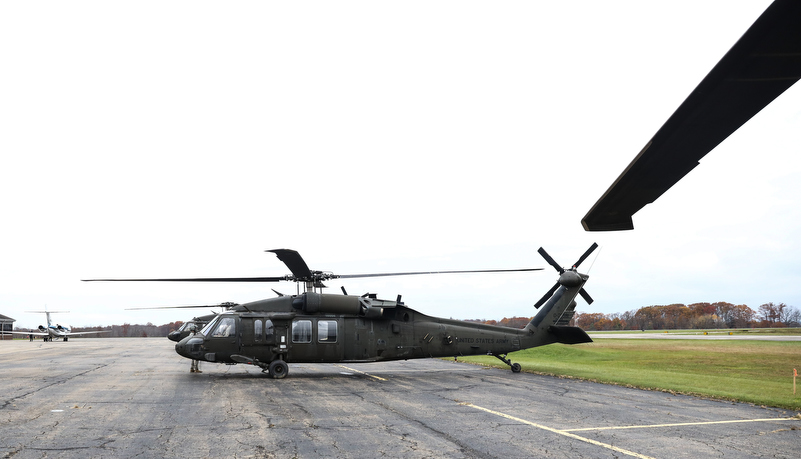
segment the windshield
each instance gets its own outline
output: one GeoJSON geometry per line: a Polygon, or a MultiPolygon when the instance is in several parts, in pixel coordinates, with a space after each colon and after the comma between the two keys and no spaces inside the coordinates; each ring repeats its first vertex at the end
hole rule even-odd
{"type": "MultiPolygon", "coordinates": [[[[224,316],[219,319],[219,324],[216,328],[212,329],[211,334],[212,337],[224,337],[235,336],[236,332],[236,320],[234,316],[224,316]]],[[[210,335],[203,335],[208,337],[210,335]]]]}
{"type": "Polygon", "coordinates": [[[208,336],[208,332],[215,326],[219,320],[219,316],[218,316],[210,322],[199,332],[205,336],[208,336]]]}

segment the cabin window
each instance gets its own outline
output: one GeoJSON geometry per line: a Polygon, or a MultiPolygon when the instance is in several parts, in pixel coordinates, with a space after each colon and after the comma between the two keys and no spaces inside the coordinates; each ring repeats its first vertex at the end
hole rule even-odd
{"type": "Polygon", "coordinates": [[[217,326],[214,330],[211,335],[213,337],[224,337],[235,336],[235,317],[223,317],[219,322],[217,326]]]}
{"type": "Polygon", "coordinates": [[[262,338],[262,336],[263,324],[261,319],[255,319],[254,322],[254,334],[255,340],[256,342],[260,342],[262,338]]]}
{"type": "Polygon", "coordinates": [[[318,341],[321,343],[336,343],[337,339],[337,322],[330,320],[319,320],[318,323],[318,341]]]}
{"type": "Polygon", "coordinates": [[[268,319],[267,318],[264,322],[265,332],[265,339],[267,343],[272,343],[273,341],[274,330],[272,321],[268,319]]]}
{"type": "Polygon", "coordinates": [[[295,320],[292,324],[292,337],[293,343],[310,343],[312,340],[312,326],[310,320],[295,320]]]}

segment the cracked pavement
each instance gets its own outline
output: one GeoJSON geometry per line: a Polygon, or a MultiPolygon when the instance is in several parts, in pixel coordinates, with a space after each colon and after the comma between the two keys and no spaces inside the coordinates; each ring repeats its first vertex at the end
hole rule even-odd
{"type": "Polygon", "coordinates": [[[203,373],[189,373],[189,361],[176,355],[172,343],[163,338],[84,338],[61,342],[3,341],[0,345],[0,388],[0,458],[103,457],[174,457],[305,458],[328,457],[363,458],[386,457],[400,458],[633,457],[647,458],[706,457],[737,458],[768,457],[798,457],[801,453],[801,419],[796,412],[544,376],[479,367],[447,360],[429,359],[370,364],[290,364],[290,375],[281,381],[268,378],[259,368],[245,365],[228,366],[202,363],[203,373]]]}

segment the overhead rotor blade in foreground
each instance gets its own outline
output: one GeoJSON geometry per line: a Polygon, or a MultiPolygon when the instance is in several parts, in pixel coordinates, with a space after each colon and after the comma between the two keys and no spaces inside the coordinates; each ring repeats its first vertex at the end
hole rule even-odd
{"type": "Polygon", "coordinates": [[[699,160],[801,78],[801,3],[797,0],[776,0],[763,13],[693,91],[583,218],[582,225],[588,231],[633,230],[632,216],[646,205],[652,203],[699,164],[699,160]]]}

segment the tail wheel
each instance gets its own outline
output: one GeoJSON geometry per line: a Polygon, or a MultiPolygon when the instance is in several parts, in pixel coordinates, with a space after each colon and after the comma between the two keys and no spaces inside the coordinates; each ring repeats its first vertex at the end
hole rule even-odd
{"type": "Polygon", "coordinates": [[[519,373],[521,370],[521,365],[518,363],[513,363],[511,366],[511,368],[512,372],[517,373],[519,373]]]}
{"type": "Polygon", "coordinates": [[[277,359],[270,363],[269,370],[269,375],[275,379],[283,379],[288,373],[288,366],[286,362],[280,359],[277,359]]]}

